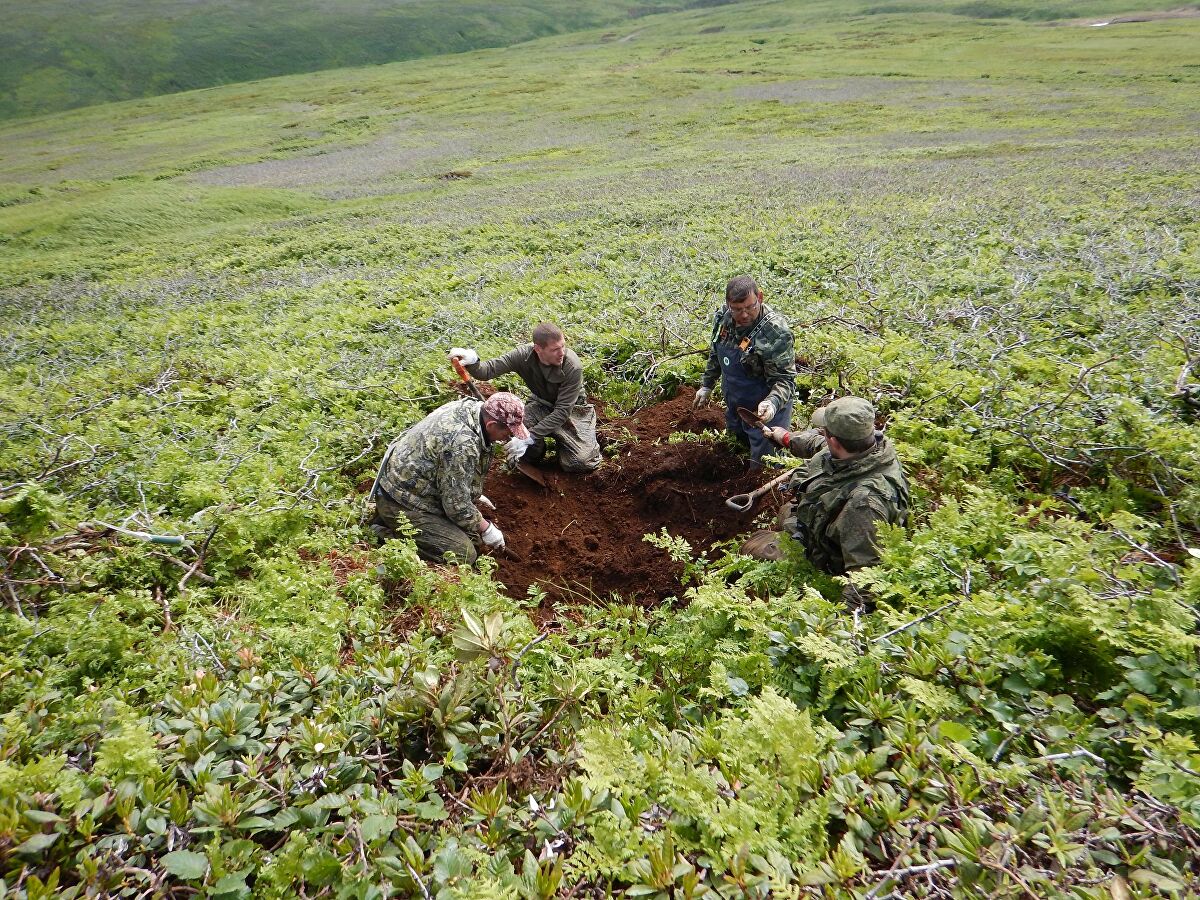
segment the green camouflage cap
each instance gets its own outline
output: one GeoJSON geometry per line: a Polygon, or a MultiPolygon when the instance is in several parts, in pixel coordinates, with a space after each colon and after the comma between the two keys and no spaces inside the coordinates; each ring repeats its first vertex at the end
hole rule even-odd
{"type": "Polygon", "coordinates": [[[811,427],[818,429],[825,429],[825,407],[820,407],[814,411],[811,417],[811,427]]]}
{"type": "Polygon", "coordinates": [[[865,399],[851,396],[834,400],[824,408],[824,428],[831,435],[840,439],[851,440],[866,440],[874,435],[875,427],[875,412],[873,406],[865,399]]]}

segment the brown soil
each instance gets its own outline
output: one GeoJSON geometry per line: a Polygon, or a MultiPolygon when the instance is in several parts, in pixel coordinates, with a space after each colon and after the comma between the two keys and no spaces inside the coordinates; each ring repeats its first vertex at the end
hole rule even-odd
{"type": "Polygon", "coordinates": [[[662,531],[686,538],[697,554],[719,541],[747,531],[756,515],[774,506],[777,499],[767,496],[751,512],[740,516],[724,505],[725,497],[757,488],[767,477],[745,474],[746,458],[713,443],[665,443],[671,432],[694,432],[724,428],[723,413],[718,408],[691,411],[692,391],[686,388],[673,398],[629,416],[600,423],[601,444],[621,448],[594,473],[583,475],[563,473],[551,457],[540,466],[550,486],[546,491],[526,477],[494,466],[484,490],[497,507],[494,518],[506,536],[507,552],[497,556],[496,578],[513,598],[524,596],[531,585],[537,583],[552,603],[602,600],[613,594],[647,605],[681,594],[682,565],[671,560],[666,552],[643,540],[643,535],[662,531]]]}

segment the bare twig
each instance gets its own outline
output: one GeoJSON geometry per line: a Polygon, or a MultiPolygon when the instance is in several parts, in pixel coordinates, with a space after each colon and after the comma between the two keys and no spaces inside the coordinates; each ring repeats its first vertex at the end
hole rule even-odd
{"type": "Polygon", "coordinates": [[[956,859],[947,859],[921,865],[908,867],[891,871],[873,888],[864,896],[864,900],[872,900],[891,882],[908,875],[931,873],[940,869],[954,867],[959,863],[956,859]]]}
{"type": "Polygon", "coordinates": [[[1088,750],[1080,748],[1069,752],[1048,755],[1036,758],[1036,761],[1043,762],[1047,762],[1078,758],[1086,758],[1102,767],[1106,766],[1104,759],[1088,750]]]}
{"type": "Polygon", "coordinates": [[[178,590],[181,595],[185,588],[187,582],[198,570],[203,565],[208,547],[219,527],[219,522],[213,525],[197,553],[196,559],[180,580],[178,584],[178,590]]]}
{"type": "Polygon", "coordinates": [[[549,632],[542,632],[530,641],[517,653],[512,662],[511,666],[515,687],[519,690],[521,686],[517,671],[520,663],[525,654],[549,637],[549,632]]]}

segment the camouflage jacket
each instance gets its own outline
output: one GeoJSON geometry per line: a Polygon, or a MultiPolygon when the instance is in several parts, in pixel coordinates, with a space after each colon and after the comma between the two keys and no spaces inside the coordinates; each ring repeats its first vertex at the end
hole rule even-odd
{"type": "Polygon", "coordinates": [[[799,432],[791,432],[787,448],[792,455],[808,460],[827,447],[826,439],[820,430],[811,427],[799,432]]]}
{"type": "Polygon", "coordinates": [[[784,525],[805,548],[810,559],[817,568],[828,573],[840,575],[848,571],[877,564],[880,560],[875,538],[879,523],[906,524],[909,501],[908,484],[893,446],[886,438],[880,437],[874,448],[849,459],[834,459],[828,449],[822,450],[794,475],[788,485],[795,497],[791,513],[784,525]]]}
{"type": "Polygon", "coordinates": [[[534,438],[550,436],[564,425],[570,416],[572,408],[578,403],[587,404],[584,392],[582,365],[577,355],[569,347],[565,352],[563,363],[559,366],[547,366],[541,363],[535,353],[533,343],[518,347],[497,359],[478,362],[465,368],[476,378],[487,381],[508,373],[517,373],[533,395],[552,407],[552,411],[535,424],[529,425],[528,429],[534,438]]]}
{"type": "Polygon", "coordinates": [[[477,532],[483,520],[474,503],[482,495],[483,483],[492,457],[481,421],[482,402],[470,398],[445,404],[405,431],[394,444],[380,477],[380,486],[400,507],[442,515],[472,536],[477,532]]]}
{"type": "Polygon", "coordinates": [[[777,409],[781,409],[793,398],[796,373],[793,334],[782,316],[764,304],[760,318],[746,328],[738,328],[734,323],[731,312],[723,305],[714,316],[709,356],[701,384],[708,389],[714,387],[721,375],[720,346],[734,346],[753,333],[752,341],[746,352],[746,360],[743,365],[750,377],[765,379],[769,388],[766,399],[771,399],[777,409]]]}
{"type": "MultiPolygon", "coordinates": [[[[822,431],[814,426],[799,432],[791,432],[787,448],[791,454],[803,459],[809,459],[827,448],[827,441],[822,431]]],[[[877,442],[882,439],[884,432],[877,429],[875,436],[877,442]]]]}

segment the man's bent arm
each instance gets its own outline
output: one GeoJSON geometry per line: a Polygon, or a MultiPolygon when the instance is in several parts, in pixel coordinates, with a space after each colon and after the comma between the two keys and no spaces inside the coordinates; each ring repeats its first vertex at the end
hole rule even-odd
{"type": "Polygon", "coordinates": [[[465,368],[474,378],[484,381],[488,381],[505,374],[515,371],[528,352],[527,346],[522,346],[514,349],[500,357],[490,360],[478,362],[465,368]]]}
{"type": "Polygon", "coordinates": [[[769,353],[764,353],[764,371],[770,389],[766,398],[771,400],[777,410],[783,408],[794,397],[796,372],[793,336],[789,333],[778,345],[772,348],[769,353]]]}
{"type": "Polygon", "coordinates": [[[472,474],[468,467],[469,454],[462,453],[461,448],[450,447],[443,451],[441,462],[437,475],[437,483],[442,509],[449,520],[472,536],[479,532],[483,519],[475,505],[475,497],[471,496],[472,474]]]}

